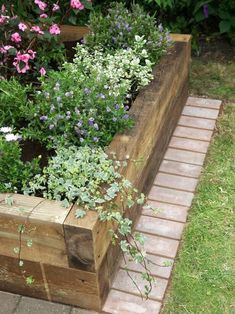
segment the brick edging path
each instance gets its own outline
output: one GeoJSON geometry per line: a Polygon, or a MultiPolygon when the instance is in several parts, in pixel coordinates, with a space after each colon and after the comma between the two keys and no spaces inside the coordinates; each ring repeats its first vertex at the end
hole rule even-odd
{"type": "MultiPolygon", "coordinates": [[[[146,207],[142,208],[142,213],[136,225],[136,231],[142,232],[145,237],[145,247],[148,258],[154,263],[149,265],[152,274],[156,280],[148,300],[144,302],[124,269],[124,262],[122,261],[103,309],[103,313],[118,314],[155,314],[160,313],[163,302],[170,279],[172,270],[187,217],[187,213],[191,205],[202,168],[215,126],[221,105],[221,100],[189,97],[183,111],[148,196],[148,203],[159,210],[156,214],[146,207]]],[[[0,314],[71,314],[95,314],[95,312],[36,299],[0,292],[0,314]]],[[[144,284],[141,278],[141,270],[138,264],[129,262],[126,268],[142,289],[144,284]]]]}

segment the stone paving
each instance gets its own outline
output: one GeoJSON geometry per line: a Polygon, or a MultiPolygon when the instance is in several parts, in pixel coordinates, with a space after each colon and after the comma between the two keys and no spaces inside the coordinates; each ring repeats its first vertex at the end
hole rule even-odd
{"type": "MultiPolygon", "coordinates": [[[[136,231],[142,232],[145,237],[145,248],[149,259],[154,263],[149,265],[156,281],[147,301],[142,300],[138,291],[131,281],[124,269],[125,263],[121,260],[119,269],[103,309],[103,313],[118,314],[156,314],[160,313],[169,282],[174,261],[176,257],[183,231],[187,218],[187,213],[191,205],[202,168],[215,126],[221,105],[221,101],[201,98],[189,97],[170,142],[163,160],[148,196],[148,203],[159,210],[157,214],[146,207],[143,208],[140,218],[136,225],[136,231]]],[[[95,314],[96,312],[21,296],[8,293],[0,292],[0,314],[50,314],[95,314]]],[[[139,265],[129,262],[127,266],[128,270],[139,286],[143,287],[139,265]]]]}

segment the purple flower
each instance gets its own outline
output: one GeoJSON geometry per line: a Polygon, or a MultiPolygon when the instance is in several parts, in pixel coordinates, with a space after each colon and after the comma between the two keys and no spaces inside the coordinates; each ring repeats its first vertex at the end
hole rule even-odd
{"type": "Polygon", "coordinates": [[[117,104],[115,106],[116,111],[117,110],[121,107],[117,104]]]}
{"type": "Polygon", "coordinates": [[[79,121],[77,124],[78,127],[81,127],[82,125],[82,121],[79,121]]]}
{"type": "Polygon", "coordinates": [[[208,18],[209,14],[208,9],[208,4],[204,4],[203,7],[203,13],[205,18],[208,18]]]}
{"type": "Polygon", "coordinates": [[[99,93],[97,97],[102,98],[100,99],[105,99],[107,97],[102,93],[100,93],[100,95],[99,93]]]}
{"type": "Polygon", "coordinates": [[[129,115],[127,114],[125,114],[122,118],[125,120],[129,119],[129,115]]]}
{"type": "Polygon", "coordinates": [[[49,127],[50,131],[51,130],[56,126],[54,124],[50,124],[49,127]]]}
{"type": "Polygon", "coordinates": [[[40,117],[40,121],[44,121],[48,120],[48,117],[44,115],[40,117]]]}
{"type": "Polygon", "coordinates": [[[84,88],[84,93],[87,95],[91,93],[91,90],[88,88],[84,88]]]}
{"type": "Polygon", "coordinates": [[[158,25],[158,30],[161,32],[163,32],[163,27],[161,23],[158,25]]]}
{"type": "Polygon", "coordinates": [[[129,106],[126,105],[124,108],[125,111],[128,111],[129,110],[129,106]]]}
{"type": "Polygon", "coordinates": [[[93,141],[96,142],[100,141],[99,140],[97,137],[93,137],[93,141]]]}
{"type": "Polygon", "coordinates": [[[118,118],[114,117],[112,118],[113,122],[116,122],[118,120],[116,119],[118,118]]]}
{"type": "Polygon", "coordinates": [[[84,142],[84,138],[80,137],[80,142],[83,143],[84,142]]]}
{"type": "Polygon", "coordinates": [[[66,92],[65,95],[67,97],[72,97],[73,95],[73,91],[69,92],[66,92]]]}
{"type": "Polygon", "coordinates": [[[94,118],[92,117],[88,119],[88,122],[90,126],[93,126],[94,124],[94,118]]]}

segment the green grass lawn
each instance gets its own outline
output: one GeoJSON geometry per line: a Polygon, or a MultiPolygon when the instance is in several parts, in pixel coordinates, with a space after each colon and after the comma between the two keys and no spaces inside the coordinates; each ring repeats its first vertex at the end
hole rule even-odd
{"type": "Polygon", "coordinates": [[[185,230],[181,248],[173,274],[171,286],[163,312],[165,314],[182,314],[187,313],[220,314],[235,313],[235,218],[234,214],[235,208],[235,102],[233,103],[235,96],[235,64],[228,64],[204,63],[197,60],[192,64],[191,87],[191,93],[195,95],[205,95],[210,97],[226,99],[224,111],[217,124],[217,130],[209,150],[206,162],[194,202],[189,214],[187,226],[185,230]]]}

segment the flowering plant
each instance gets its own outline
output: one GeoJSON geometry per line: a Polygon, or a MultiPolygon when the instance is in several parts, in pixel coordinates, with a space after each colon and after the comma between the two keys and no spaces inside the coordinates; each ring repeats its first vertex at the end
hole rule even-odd
{"type": "Polygon", "coordinates": [[[27,185],[29,179],[40,173],[39,162],[39,158],[35,158],[33,161],[24,163],[22,160],[22,150],[20,144],[21,136],[18,134],[14,134],[12,127],[1,127],[0,130],[0,186],[0,192],[18,192],[22,191],[22,188],[27,185]]]}
{"type": "Polygon", "coordinates": [[[100,11],[95,11],[90,14],[89,27],[92,32],[86,36],[85,41],[88,46],[93,48],[99,46],[106,50],[113,50],[123,48],[125,49],[132,48],[135,42],[135,36],[138,35],[146,40],[145,48],[148,52],[151,61],[156,63],[169,46],[170,44],[169,32],[165,31],[160,23],[157,28],[155,18],[147,14],[139,4],[132,4],[130,11],[126,8],[124,3],[112,2],[109,7],[108,14],[103,15],[100,11]]]}

